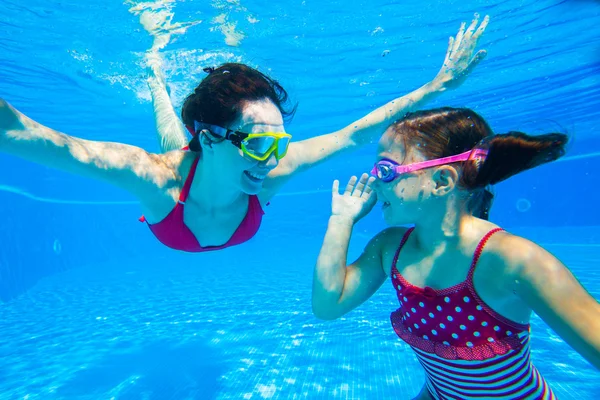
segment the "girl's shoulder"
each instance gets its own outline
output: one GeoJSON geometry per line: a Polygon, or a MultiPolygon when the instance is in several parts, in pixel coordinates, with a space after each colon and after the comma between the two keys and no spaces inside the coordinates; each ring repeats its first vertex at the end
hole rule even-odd
{"type": "Polygon", "coordinates": [[[503,230],[498,232],[489,238],[486,243],[481,254],[481,258],[498,267],[503,269],[505,274],[513,274],[518,267],[525,264],[532,259],[538,256],[545,251],[541,246],[530,240],[508,231],[503,230]]]}
{"type": "Polygon", "coordinates": [[[402,241],[405,237],[413,228],[409,226],[395,226],[393,227],[389,227],[385,229],[376,235],[374,239],[379,240],[384,249],[388,247],[388,246],[395,247],[399,246],[402,241]]]}
{"type": "Polygon", "coordinates": [[[382,231],[371,240],[371,244],[376,246],[382,262],[382,266],[387,275],[390,275],[391,266],[396,253],[402,244],[403,240],[411,230],[411,227],[397,226],[399,227],[389,227],[382,231]]]}
{"type": "Polygon", "coordinates": [[[531,240],[505,230],[499,230],[488,238],[482,245],[476,268],[476,275],[482,276],[494,276],[497,281],[498,286],[510,289],[509,291],[513,293],[515,283],[522,279],[524,273],[532,266],[536,266],[537,273],[545,273],[543,265],[547,266],[554,263],[548,261],[555,258],[549,252],[542,247],[531,240]]]}

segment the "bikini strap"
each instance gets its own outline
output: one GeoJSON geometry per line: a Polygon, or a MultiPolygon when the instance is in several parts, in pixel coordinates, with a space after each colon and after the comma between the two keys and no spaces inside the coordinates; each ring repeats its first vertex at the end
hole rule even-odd
{"type": "Polygon", "coordinates": [[[475,250],[471,265],[467,277],[467,281],[472,282],[473,277],[476,266],[483,250],[488,241],[494,234],[504,230],[501,228],[494,228],[487,233],[480,241],[477,246],[476,250],[475,250]]]}
{"type": "MultiPolygon", "coordinates": [[[[184,204],[186,200],[190,190],[191,185],[199,159],[197,156],[193,163],[180,194],[179,199],[179,204],[184,204]]],[[[147,222],[146,218],[142,215],[138,220],[143,223],[147,222]]],[[[185,145],[181,150],[185,151],[189,151],[189,147],[185,145]]]]}
{"type": "Polygon", "coordinates": [[[398,273],[396,267],[396,266],[400,252],[403,247],[408,239],[411,233],[414,231],[415,227],[412,227],[407,230],[403,236],[401,241],[395,253],[393,260],[391,269],[392,273],[398,273]]]}
{"type": "Polygon", "coordinates": [[[199,162],[199,157],[196,157],[191,167],[183,187],[180,193],[179,200],[179,204],[184,204],[187,199],[196,170],[198,162],[199,162]]]}

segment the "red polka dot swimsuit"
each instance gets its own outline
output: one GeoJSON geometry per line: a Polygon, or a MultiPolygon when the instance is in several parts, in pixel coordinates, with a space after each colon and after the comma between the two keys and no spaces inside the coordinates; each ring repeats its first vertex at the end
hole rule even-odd
{"type": "Polygon", "coordinates": [[[405,234],[396,252],[392,267],[392,281],[401,307],[391,314],[391,323],[398,336],[411,346],[425,370],[427,387],[433,399],[471,399],[489,397],[501,399],[555,399],[554,395],[530,360],[529,341],[529,324],[521,324],[503,317],[486,305],[476,292],[473,282],[473,275],[478,260],[488,239],[502,229],[497,228],[485,235],[478,245],[465,281],[446,289],[436,290],[429,287],[420,288],[406,281],[395,267],[401,250],[414,228],[410,228],[405,234]]]}

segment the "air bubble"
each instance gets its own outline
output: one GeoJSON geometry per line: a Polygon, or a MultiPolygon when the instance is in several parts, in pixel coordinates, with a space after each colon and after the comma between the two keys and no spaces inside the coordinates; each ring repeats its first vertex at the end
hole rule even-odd
{"type": "Polygon", "coordinates": [[[519,198],[521,199],[518,199],[515,205],[517,210],[522,213],[528,212],[531,208],[531,202],[527,199],[523,198],[519,198]]]}
{"type": "Polygon", "coordinates": [[[55,239],[53,245],[53,250],[56,255],[60,255],[62,251],[62,246],[59,240],[57,239],[55,239]]]}

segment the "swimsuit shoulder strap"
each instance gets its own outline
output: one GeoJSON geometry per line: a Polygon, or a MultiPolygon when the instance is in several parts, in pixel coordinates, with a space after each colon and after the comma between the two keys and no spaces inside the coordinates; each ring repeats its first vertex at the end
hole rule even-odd
{"type": "Polygon", "coordinates": [[[395,253],[392,264],[391,271],[397,273],[396,266],[400,252],[403,247],[408,239],[410,235],[414,230],[416,228],[412,227],[407,230],[403,236],[399,245],[395,253]]]}
{"type": "Polygon", "coordinates": [[[199,161],[199,157],[196,157],[194,161],[193,162],[183,187],[180,193],[179,200],[180,203],[184,204],[189,194],[189,193],[194,176],[196,171],[197,165],[199,161]]]}
{"type": "Polygon", "coordinates": [[[475,268],[479,259],[484,248],[491,236],[498,232],[503,231],[503,228],[494,228],[487,233],[480,241],[477,246],[476,250],[475,250],[471,265],[467,277],[467,281],[471,282],[474,274],[475,268]]]}

